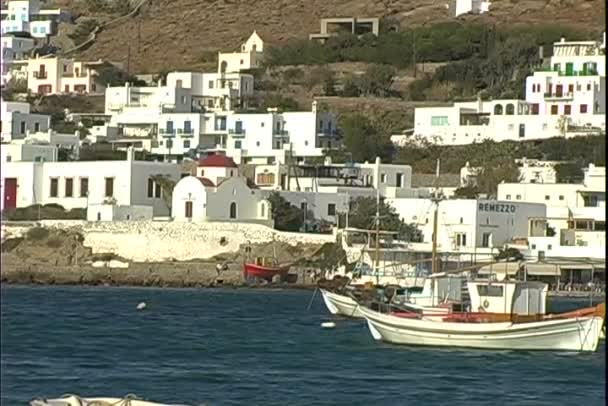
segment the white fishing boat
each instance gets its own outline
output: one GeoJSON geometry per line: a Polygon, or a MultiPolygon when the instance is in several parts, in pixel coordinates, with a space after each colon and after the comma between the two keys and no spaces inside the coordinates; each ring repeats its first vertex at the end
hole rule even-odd
{"type": "Polygon", "coordinates": [[[148,401],[140,399],[133,395],[128,395],[122,398],[100,397],[83,398],[77,395],[68,394],[56,399],[35,399],[30,402],[30,406],[188,406],[186,405],[173,405],[148,401]]]}
{"type": "Polygon", "coordinates": [[[539,290],[541,283],[535,282],[508,281],[500,282],[491,281],[483,282],[468,282],[471,295],[471,307],[480,311],[472,312],[451,313],[443,317],[428,317],[412,312],[389,311],[384,312],[360,306],[359,311],[365,318],[374,339],[396,344],[450,347],[465,347],[485,349],[595,351],[598,346],[605,316],[605,304],[562,314],[544,315],[546,286],[539,290]]]}
{"type": "MultiPolygon", "coordinates": [[[[444,278],[426,278],[422,290],[416,291],[409,289],[403,289],[404,293],[398,296],[395,303],[426,316],[437,316],[449,314],[451,308],[450,303],[460,303],[462,299],[461,290],[463,279],[449,275],[444,275],[444,278]]],[[[345,294],[345,292],[338,293],[329,291],[325,289],[320,289],[325,305],[331,314],[339,315],[356,318],[364,317],[358,309],[359,305],[352,295],[345,294]]]]}
{"type": "Polygon", "coordinates": [[[324,289],[320,289],[325,305],[331,314],[357,318],[363,318],[363,316],[359,310],[359,305],[352,297],[342,294],[335,293],[324,289]]]}

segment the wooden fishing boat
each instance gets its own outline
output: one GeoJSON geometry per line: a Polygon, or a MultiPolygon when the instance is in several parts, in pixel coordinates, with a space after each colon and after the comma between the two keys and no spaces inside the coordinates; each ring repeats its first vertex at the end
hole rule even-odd
{"type": "Polygon", "coordinates": [[[244,265],[244,274],[246,279],[251,278],[256,278],[271,281],[275,275],[285,276],[289,270],[291,264],[284,264],[282,265],[278,264],[274,258],[266,257],[256,257],[254,262],[246,263],[244,265]]]}
{"type": "Polygon", "coordinates": [[[418,313],[392,309],[390,305],[384,309],[380,306],[374,309],[360,305],[358,310],[366,320],[371,333],[374,339],[396,344],[514,350],[545,350],[596,351],[598,346],[605,317],[605,303],[596,306],[558,314],[545,314],[545,304],[546,286],[541,288],[539,282],[506,281],[502,282],[489,281],[484,282],[468,282],[473,312],[451,312],[443,316],[427,317],[418,313]]]}

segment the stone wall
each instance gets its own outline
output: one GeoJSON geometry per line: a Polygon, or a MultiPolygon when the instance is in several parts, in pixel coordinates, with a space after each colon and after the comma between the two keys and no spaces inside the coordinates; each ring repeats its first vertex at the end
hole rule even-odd
{"type": "MultiPolygon", "coordinates": [[[[319,245],[336,241],[336,237],[332,235],[293,233],[280,232],[264,225],[229,222],[182,223],[159,221],[130,221],[96,222],[56,220],[42,220],[39,225],[49,228],[54,228],[78,232],[84,237],[84,246],[90,248],[93,254],[100,253],[112,253],[127,260],[137,262],[156,262],[201,260],[208,259],[223,254],[237,252],[241,245],[277,242],[293,245],[302,244],[314,244],[319,245]]],[[[20,237],[36,223],[8,223],[2,225],[1,239],[20,237]]]]}

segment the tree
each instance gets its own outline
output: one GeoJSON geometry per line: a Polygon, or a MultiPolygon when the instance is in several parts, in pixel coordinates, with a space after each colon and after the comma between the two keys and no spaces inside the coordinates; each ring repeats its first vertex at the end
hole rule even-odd
{"type": "Polygon", "coordinates": [[[286,231],[292,231],[296,232],[299,231],[303,224],[303,211],[295,206],[292,205],[277,192],[272,192],[268,198],[272,208],[272,216],[274,220],[274,225],[277,230],[286,231]]]}
{"type": "Polygon", "coordinates": [[[168,209],[171,210],[172,206],[172,196],[173,190],[176,184],[175,180],[171,179],[169,175],[157,174],[150,177],[153,181],[161,187],[163,201],[164,201],[168,209]]]}
{"type": "Polygon", "coordinates": [[[335,90],[336,83],[335,78],[333,72],[331,72],[331,74],[327,76],[324,80],[323,85],[324,95],[327,96],[335,96],[337,95],[336,88],[335,90]]]}
{"type": "Polygon", "coordinates": [[[498,184],[505,182],[507,183],[518,182],[520,178],[520,173],[518,168],[513,159],[507,159],[509,158],[497,161],[489,162],[479,170],[477,177],[477,186],[480,193],[484,193],[490,196],[496,196],[497,188],[498,184]]]}
{"type": "Polygon", "coordinates": [[[269,108],[277,108],[283,111],[299,111],[299,106],[298,102],[294,99],[290,97],[284,96],[278,93],[271,93],[265,95],[260,105],[260,109],[265,111],[269,108]]]}
{"type": "Polygon", "coordinates": [[[384,160],[391,160],[393,152],[393,146],[388,135],[380,134],[367,117],[357,113],[343,116],[340,122],[340,128],[342,129],[344,145],[348,151],[352,153],[353,161],[372,161],[379,157],[384,160]]]}
{"type": "Polygon", "coordinates": [[[358,85],[358,80],[354,75],[350,75],[345,77],[343,81],[342,96],[345,97],[360,97],[360,89],[358,85]]]}
{"type": "Polygon", "coordinates": [[[555,165],[556,177],[557,183],[577,183],[581,182],[584,178],[584,173],[582,169],[582,165],[580,163],[570,162],[562,163],[555,165]]]}
{"type": "Polygon", "coordinates": [[[454,197],[466,199],[476,199],[479,193],[478,187],[474,186],[465,186],[463,187],[457,188],[454,192],[454,197]]]}
{"type": "Polygon", "coordinates": [[[510,248],[503,249],[499,248],[499,253],[493,257],[497,261],[501,259],[505,259],[512,262],[519,261],[523,260],[523,255],[518,249],[509,247],[510,248]]]}
{"type": "MultiPolygon", "coordinates": [[[[421,232],[412,224],[406,224],[399,216],[394,207],[390,206],[381,198],[379,207],[380,221],[380,229],[384,231],[395,231],[399,233],[399,238],[408,241],[421,241],[422,237],[421,232]]],[[[360,197],[350,201],[350,206],[348,216],[348,226],[356,228],[370,230],[375,229],[375,219],[377,208],[376,199],[372,197],[360,197]]]]}
{"type": "Polygon", "coordinates": [[[28,91],[27,83],[27,79],[23,78],[19,78],[11,77],[6,84],[2,92],[2,97],[7,101],[11,101],[14,99],[14,95],[20,93],[27,93],[28,91]]]}
{"type": "Polygon", "coordinates": [[[137,79],[133,76],[122,70],[113,65],[108,65],[98,70],[97,81],[105,86],[123,86],[125,83],[129,82],[136,86],[144,86],[147,84],[145,82],[137,79]]]}
{"type": "Polygon", "coordinates": [[[359,86],[360,90],[363,95],[372,95],[380,97],[387,97],[390,93],[394,75],[395,75],[395,71],[393,67],[386,65],[380,65],[374,64],[367,68],[366,72],[361,77],[359,81],[359,86]]]}

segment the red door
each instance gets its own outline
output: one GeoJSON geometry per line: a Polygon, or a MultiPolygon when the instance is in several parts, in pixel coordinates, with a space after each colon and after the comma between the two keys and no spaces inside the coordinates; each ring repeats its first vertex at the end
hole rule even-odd
{"type": "Polygon", "coordinates": [[[6,211],[6,209],[16,209],[17,185],[17,178],[5,178],[4,187],[4,203],[3,207],[6,211]]]}

